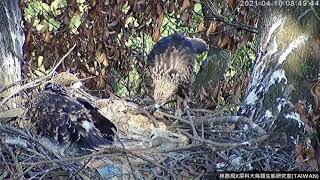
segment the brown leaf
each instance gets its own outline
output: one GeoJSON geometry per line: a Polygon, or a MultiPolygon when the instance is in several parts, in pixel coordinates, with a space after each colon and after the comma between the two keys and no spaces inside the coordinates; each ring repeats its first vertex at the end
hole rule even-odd
{"type": "Polygon", "coordinates": [[[301,144],[297,144],[296,147],[296,155],[297,153],[296,161],[297,163],[302,165],[304,163],[303,154],[303,146],[301,144]]]}
{"type": "Polygon", "coordinates": [[[157,4],[157,14],[159,15],[164,13],[163,6],[162,8],[161,4],[157,4]]]}
{"type": "Polygon", "coordinates": [[[240,23],[243,23],[244,21],[244,16],[240,14],[236,17],[236,21],[240,23]]]}
{"type": "Polygon", "coordinates": [[[99,74],[95,79],[94,77],[95,83],[95,88],[98,89],[105,89],[106,85],[106,83],[104,79],[102,74],[104,73],[99,74]]]}
{"type": "Polygon", "coordinates": [[[109,65],[108,59],[106,53],[104,52],[97,51],[96,54],[96,58],[98,62],[102,64],[106,67],[109,65]]]}
{"type": "Polygon", "coordinates": [[[136,4],[136,0],[128,0],[129,7],[130,6],[134,6],[136,4]]]}
{"type": "Polygon", "coordinates": [[[239,83],[238,81],[234,87],[233,92],[234,92],[234,96],[238,98],[241,97],[241,91],[242,87],[240,86],[242,86],[242,82],[239,81],[239,83]]]}
{"type": "Polygon", "coordinates": [[[227,6],[228,6],[233,9],[237,6],[237,0],[226,0],[226,2],[227,6]]]}
{"type": "Polygon", "coordinates": [[[163,23],[164,17],[164,12],[162,11],[161,15],[160,13],[156,21],[157,23],[157,27],[160,28],[161,28],[163,23]]]}
{"type": "Polygon", "coordinates": [[[214,22],[212,21],[209,26],[209,29],[208,27],[206,34],[208,38],[210,34],[215,32],[217,30],[217,26],[216,22],[214,22]]]}
{"type": "Polygon", "coordinates": [[[230,50],[234,48],[235,46],[235,41],[233,37],[230,37],[230,40],[228,42],[227,49],[231,49],[230,50]]]}
{"type": "Polygon", "coordinates": [[[230,43],[231,39],[229,35],[224,35],[226,36],[220,37],[218,44],[219,47],[222,48],[227,48],[229,43],[230,43]]]}
{"type": "Polygon", "coordinates": [[[206,91],[202,85],[200,93],[200,98],[201,102],[205,97],[208,97],[208,95],[206,91]]]}
{"type": "Polygon", "coordinates": [[[205,30],[205,28],[204,21],[201,21],[198,26],[198,31],[200,32],[204,32],[205,30]]]}
{"type": "Polygon", "coordinates": [[[44,41],[45,43],[49,43],[52,38],[52,35],[50,31],[47,31],[44,35],[44,41]]]}
{"type": "Polygon", "coordinates": [[[152,40],[155,42],[158,42],[160,38],[160,33],[161,35],[160,30],[160,28],[156,28],[158,29],[155,29],[152,36],[152,40]]]}
{"type": "Polygon", "coordinates": [[[91,1],[92,7],[96,6],[96,2],[97,4],[96,0],[93,0],[91,1]]]}
{"type": "Polygon", "coordinates": [[[190,7],[191,3],[190,0],[184,0],[181,8],[181,12],[182,12],[186,9],[190,7]]]}
{"type": "Polygon", "coordinates": [[[214,85],[213,84],[213,88],[210,93],[210,94],[213,99],[218,99],[218,97],[221,92],[221,83],[219,82],[217,83],[214,85]]]}
{"type": "Polygon", "coordinates": [[[247,88],[249,84],[251,78],[250,73],[246,73],[248,74],[246,75],[244,80],[242,82],[242,93],[241,91],[242,97],[244,97],[247,91],[247,88]]]}

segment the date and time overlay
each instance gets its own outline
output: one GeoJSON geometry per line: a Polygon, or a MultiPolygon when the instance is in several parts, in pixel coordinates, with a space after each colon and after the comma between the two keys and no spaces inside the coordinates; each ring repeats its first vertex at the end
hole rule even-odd
{"type": "Polygon", "coordinates": [[[270,7],[274,6],[278,7],[285,6],[291,7],[290,6],[311,6],[316,6],[320,7],[320,0],[240,0],[240,6],[253,7],[266,6],[270,6],[270,7]]]}

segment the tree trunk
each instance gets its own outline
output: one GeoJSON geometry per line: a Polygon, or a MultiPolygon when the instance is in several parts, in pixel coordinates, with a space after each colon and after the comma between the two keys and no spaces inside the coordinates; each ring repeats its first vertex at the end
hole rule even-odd
{"type": "MultiPolygon", "coordinates": [[[[5,87],[17,81],[21,80],[20,60],[22,59],[22,47],[24,43],[24,36],[23,31],[21,26],[22,22],[21,14],[19,6],[19,0],[2,0],[0,3],[0,94],[5,87]]],[[[10,89],[1,94],[0,98],[11,92],[15,90],[14,88],[10,88],[10,89]]]]}
{"type": "MultiPolygon", "coordinates": [[[[282,146],[287,145],[289,153],[295,157],[296,153],[295,149],[298,144],[307,137],[305,132],[307,124],[302,114],[298,110],[296,104],[301,100],[311,101],[309,83],[311,79],[316,78],[319,68],[319,19],[315,16],[318,12],[310,10],[310,7],[291,7],[287,6],[279,7],[272,7],[264,6],[262,12],[263,16],[260,23],[261,31],[261,36],[257,59],[248,88],[248,92],[244,102],[246,105],[242,107],[240,113],[251,118],[271,135],[273,139],[277,139],[282,146]],[[313,73],[303,72],[301,66],[305,64],[308,67],[318,64],[312,68],[313,73]]],[[[313,9],[319,9],[316,5],[313,9]]]]}
{"type": "Polygon", "coordinates": [[[214,47],[210,47],[207,59],[202,63],[201,68],[199,72],[196,77],[195,82],[197,89],[202,88],[200,87],[208,88],[213,84],[219,82],[220,80],[224,80],[224,74],[227,67],[229,61],[229,57],[228,53],[221,49],[214,47]]]}

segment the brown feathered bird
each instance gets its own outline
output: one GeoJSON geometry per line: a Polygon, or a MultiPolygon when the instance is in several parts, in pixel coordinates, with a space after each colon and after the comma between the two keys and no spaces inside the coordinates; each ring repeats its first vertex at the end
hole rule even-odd
{"type": "Polygon", "coordinates": [[[98,108],[96,108],[91,99],[87,98],[80,89],[80,81],[70,75],[64,74],[56,77],[53,81],[46,84],[44,88],[34,99],[29,109],[28,114],[37,132],[50,138],[55,142],[61,145],[76,143],[81,149],[92,150],[96,150],[105,145],[112,144],[115,133],[114,132],[118,129],[111,121],[101,114],[98,108]],[[69,87],[64,86],[69,84],[69,87]]]}
{"type": "MultiPolygon", "coordinates": [[[[161,106],[164,104],[174,96],[178,94],[177,110],[182,111],[187,104],[186,100],[189,90],[194,78],[194,71],[196,60],[196,55],[203,52],[207,50],[208,46],[203,40],[197,38],[193,38],[185,37],[180,34],[176,33],[170,36],[165,37],[155,44],[148,56],[147,65],[147,80],[150,88],[157,107],[161,106]]],[[[181,115],[181,112],[176,113],[176,114],[181,115]]]]}

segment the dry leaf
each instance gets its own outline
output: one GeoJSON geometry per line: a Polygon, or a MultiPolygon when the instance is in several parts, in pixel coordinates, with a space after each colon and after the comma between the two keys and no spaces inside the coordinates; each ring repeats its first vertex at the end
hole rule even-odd
{"type": "Polygon", "coordinates": [[[231,40],[230,36],[228,35],[224,35],[226,36],[220,37],[218,44],[219,47],[222,48],[227,48],[229,43],[231,40]]]}
{"type": "Polygon", "coordinates": [[[201,21],[198,26],[198,31],[200,32],[204,32],[205,30],[205,28],[204,21],[201,21]]]}
{"type": "Polygon", "coordinates": [[[160,28],[156,28],[158,29],[155,29],[153,35],[152,34],[152,39],[154,42],[158,42],[160,38],[160,28]]]}
{"type": "Polygon", "coordinates": [[[227,6],[228,6],[233,9],[237,6],[237,0],[226,0],[226,2],[227,6]]]}
{"type": "Polygon", "coordinates": [[[190,4],[190,0],[184,0],[182,5],[181,12],[182,12],[186,9],[190,7],[191,3],[190,4]]]}
{"type": "Polygon", "coordinates": [[[52,38],[51,33],[52,32],[48,31],[44,34],[44,41],[45,43],[49,43],[51,39],[52,38]]]}
{"type": "Polygon", "coordinates": [[[102,64],[106,67],[109,65],[108,59],[106,53],[104,52],[97,51],[96,54],[96,58],[98,62],[102,64]]]}
{"type": "Polygon", "coordinates": [[[211,22],[209,28],[208,27],[206,34],[208,38],[210,34],[215,32],[217,30],[217,26],[216,22],[211,22]]]}
{"type": "Polygon", "coordinates": [[[160,13],[156,21],[157,23],[157,27],[160,28],[161,28],[163,23],[164,17],[164,12],[162,11],[161,15],[160,13]]]}

